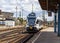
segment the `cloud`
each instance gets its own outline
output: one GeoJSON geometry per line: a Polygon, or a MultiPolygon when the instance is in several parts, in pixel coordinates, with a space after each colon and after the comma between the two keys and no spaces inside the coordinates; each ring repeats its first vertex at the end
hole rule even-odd
{"type": "MultiPolygon", "coordinates": [[[[11,0],[0,0],[0,8],[2,11],[9,12],[13,12],[15,15],[13,16],[16,16],[16,7],[17,5],[17,11],[19,16],[20,10],[21,12],[23,8],[23,12],[24,16],[27,16],[32,10],[32,5],[33,3],[33,8],[34,12],[41,11],[42,10],[38,2],[38,0],[33,0],[35,1],[31,0],[16,0],[18,1],[14,0],[13,1],[11,0]]],[[[39,14],[38,12],[37,14],[39,14]]]]}
{"type": "MultiPolygon", "coordinates": [[[[16,0],[13,0],[13,3],[12,0],[0,0],[1,3],[0,3],[0,5],[2,5],[2,7],[4,7],[2,8],[3,9],[3,8],[11,8],[11,9],[15,9],[16,6],[18,7],[18,9],[22,8],[23,7],[23,9],[25,9],[25,10],[30,11],[32,10],[32,5],[31,4],[34,3],[34,12],[35,10],[38,10],[36,9],[38,5],[39,8],[38,9],[42,9],[39,7],[38,0],[34,0],[34,1],[31,0],[18,0],[16,1],[16,0]],[[31,3],[31,2],[33,2],[31,3]],[[34,2],[35,2],[35,3],[34,2]],[[36,4],[37,3],[37,4],[36,4]]],[[[0,7],[1,8],[1,6],[0,7]]]]}
{"type": "MultiPolygon", "coordinates": [[[[23,17],[25,18],[28,14],[32,12],[32,3],[33,5],[33,10],[36,14],[36,15],[41,17],[43,13],[42,10],[42,9],[38,1],[39,0],[16,0],[18,1],[14,0],[0,0],[0,8],[2,11],[9,12],[13,12],[15,17],[16,17],[16,5],[17,7],[17,13],[18,11],[17,15],[18,17],[21,11],[21,15],[22,13],[22,9],[23,11],[23,17]]],[[[45,15],[48,20],[53,20],[53,17],[49,18],[47,15],[47,12],[45,12],[45,15]]]]}

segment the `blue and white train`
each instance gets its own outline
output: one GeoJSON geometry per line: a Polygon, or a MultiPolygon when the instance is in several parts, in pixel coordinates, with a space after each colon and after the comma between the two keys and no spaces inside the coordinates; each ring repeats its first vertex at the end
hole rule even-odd
{"type": "Polygon", "coordinates": [[[42,27],[41,25],[42,23],[38,18],[37,20],[36,14],[34,12],[30,13],[27,17],[27,19],[26,30],[29,32],[34,32],[34,33],[39,31],[42,27]]]}

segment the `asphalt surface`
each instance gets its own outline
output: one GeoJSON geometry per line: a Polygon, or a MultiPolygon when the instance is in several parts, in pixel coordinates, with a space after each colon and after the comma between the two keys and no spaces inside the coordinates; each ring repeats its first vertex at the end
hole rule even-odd
{"type": "Polygon", "coordinates": [[[36,34],[35,35],[32,39],[31,39],[26,43],[60,43],[60,37],[57,36],[57,33],[54,33],[54,28],[50,27],[42,30],[40,30],[42,31],[36,34]]]}

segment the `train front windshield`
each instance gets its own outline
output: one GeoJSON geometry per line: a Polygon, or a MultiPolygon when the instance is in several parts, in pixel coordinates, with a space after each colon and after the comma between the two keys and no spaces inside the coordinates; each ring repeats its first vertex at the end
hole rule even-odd
{"type": "Polygon", "coordinates": [[[35,13],[33,12],[31,13],[27,16],[28,22],[29,27],[30,26],[34,26],[35,25],[36,17],[35,13]]]}
{"type": "Polygon", "coordinates": [[[34,26],[35,24],[35,18],[31,18],[28,20],[28,24],[34,26]]]}

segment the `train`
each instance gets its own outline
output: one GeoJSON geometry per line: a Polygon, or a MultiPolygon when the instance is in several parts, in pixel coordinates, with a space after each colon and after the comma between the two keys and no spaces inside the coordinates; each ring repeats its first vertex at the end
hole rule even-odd
{"type": "Polygon", "coordinates": [[[37,18],[35,13],[33,12],[31,12],[27,17],[27,21],[26,28],[27,32],[31,33],[35,33],[39,31],[42,27],[41,25],[40,27],[40,20],[38,19],[37,18]]]}

